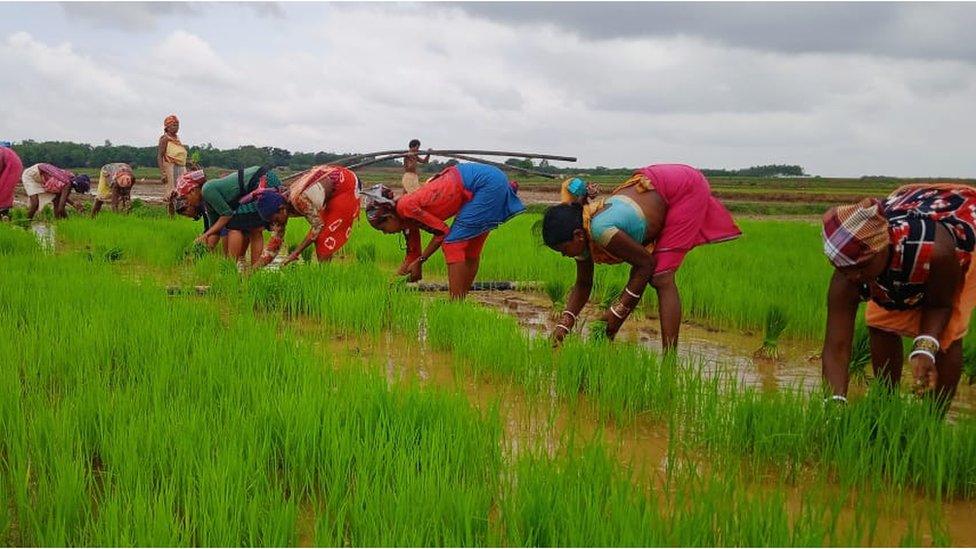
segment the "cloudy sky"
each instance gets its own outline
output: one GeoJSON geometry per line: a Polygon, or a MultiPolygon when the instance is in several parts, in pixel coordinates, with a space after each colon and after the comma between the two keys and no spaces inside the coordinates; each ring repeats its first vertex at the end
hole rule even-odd
{"type": "Polygon", "coordinates": [[[578,155],[581,165],[632,166],[677,161],[703,167],[740,167],[771,163],[798,163],[814,174],[844,176],[871,174],[976,177],[976,39],[976,4],[906,3],[628,3],[624,4],[556,3],[278,3],[0,3],[0,139],[66,140],[147,145],[157,141],[164,115],[177,112],[182,122],[181,138],[190,143],[275,145],[294,150],[356,151],[397,148],[417,136],[428,146],[458,148],[505,148],[578,155]]]}

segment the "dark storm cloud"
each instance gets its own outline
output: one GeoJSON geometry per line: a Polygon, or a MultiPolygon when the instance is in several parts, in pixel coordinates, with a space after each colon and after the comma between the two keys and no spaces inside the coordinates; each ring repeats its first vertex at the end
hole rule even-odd
{"type": "Polygon", "coordinates": [[[738,2],[706,3],[637,2],[577,3],[493,3],[475,2],[438,5],[463,10],[473,15],[523,28],[551,24],[591,40],[623,38],[691,36],[719,42],[729,46],[787,53],[823,52],[870,54],[897,57],[936,58],[976,61],[976,41],[972,40],[972,29],[976,27],[976,3],[846,3],[836,2],[756,3],[738,2]]]}

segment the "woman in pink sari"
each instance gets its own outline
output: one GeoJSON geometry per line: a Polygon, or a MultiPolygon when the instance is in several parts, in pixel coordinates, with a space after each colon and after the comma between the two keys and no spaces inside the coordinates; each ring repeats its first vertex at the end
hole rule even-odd
{"type": "Polygon", "coordinates": [[[9,211],[12,206],[14,193],[17,184],[20,180],[23,169],[22,163],[19,157],[13,149],[0,144],[0,221],[9,220],[9,211]]]}
{"type": "MultiPolygon", "coordinates": [[[[612,339],[631,312],[636,308],[647,285],[651,284],[657,292],[663,345],[666,350],[677,346],[681,317],[680,301],[674,275],[687,253],[696,246],[738,238],[742,234],[729,213],[711,193],[708,181],[698,169],[680,164],[650,165],[639,170],[608,197],[592,199],[585,195],[564,197],[564,203],[547,209],[543,221],[543,238],[547,246],[577,260],[577,280],[567,300],[567,306],[552,336],[555,343],[559,343],[571,329],[590,295],[595,263],[615,264],[625,262],[632,266],[630,278],[619,298],[607,311],[604,319],[607,323],[607,336],[612,339]]],[[[582,193],[587,191],[586,185],[581,183],[574,186],[582,193]]]]}

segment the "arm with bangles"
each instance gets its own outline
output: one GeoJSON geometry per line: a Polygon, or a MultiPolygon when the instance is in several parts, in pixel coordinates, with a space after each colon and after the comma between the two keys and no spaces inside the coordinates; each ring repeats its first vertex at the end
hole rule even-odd
{"type": "MultiPolygon", "coordinates": [[[[605,315],[608,338],[613,339],[625,320],[637,306],[645,289],[653,277],[656,264],[656,260],[649,251],[622,231],[617,231],[612,237],[605,247],[607,252],[628,263],[632,266],[630,276],[619,298],[608,309],[605,315]]],[[[674,334],[661,334],[666,348],[673,345],[677,340],[677,328],[674,334]]],[[[661,325],[671,325],[670,321],[661,325]]],[[[680,326],[680,317],[677,322],[680,326]]]]}
{"type": "Polygon", "coordinates": [[[562,312],[559,320],[554,329],[551,339],[554,345],[559,345],[568,333],[572,331],[574,325],[583,308],[590,298],[593,283],[594,263],[591,259],[576,259],[576,266],[577,273],[575,282],[567,298],[566,309],[562,312]]]}
{"type": "Polygon", "coordinates": [[[938,379],[936,364],[936,355],[941,351],[948,351],[940,347],[939,339],[947,327],[952,315],[955,296],[963,280],[963,271],[956,258],[954,239],[943,226],[937,224],[936,234],[928,279],[925,284],[925,296],[922,303],[918,337],[916,337],[909,357],[917,387],[921,392],[935,389],[938,379]]]}
{"type": "MultiPolygon", "coordinates": [[[[324,223],[317,211],[312,211],[305,216],[310,226],[309,230],[301,243],[289,255],[283,263],[285,265],[296,261],[301,255],[311,244],[317,240],[324,227],[324,223]]],[[[327,179],[316,184],[321,185],[323,192],[322,204],[326,207],[334,191],[334,185],[331,180],[327,179]]]]}
{"type": "Polygon", "coordinates": [[[422,266],[441,246],[446,236],[446,231],[442,232],[435,230],[431,230],[433,237],[424,250],[420,252],[421,243],[420,234],[420,227],[417,223],[412,225],[404,230],[407,241],[407,255],[397,274],[401,276],[409,274],[408,281],[414,282],[421,280],[423,276],[422,266]]]}
{"type": "Polygon", "coordinates": [[[407,254],[404,262],[398,271],[398,275],[410,275],[409,281],[414,282],[422,279],[422,264],[427,260],[439,249],[450,229],[440,218],[418,206],[407,209],[409,213],[405,215],[401,212],[405,226],[404,234],[407,240],[407,254]],[[434,235],[425,250],[420,254],[420,230],[421,226],[434,235]]]}
{"type": "Polygon", "coordinates": [[[822,365],[822,375],[831,392],[833,400],[846,401],[849,379],[849,367],[857,310],[861,301],[858,286],[852,282],[839,271],[835,270],[829,284],[827,299],[827,318],[824,343],[821,355],[822,365]]]}
{"type": "Polygon", "coordinates": [[[282,245],[283,245],[287,227],[287,221],[284,223],[271,225],[272,235],[268,242],[265,246],[258,260],[253,264],[252,268],[259,269],[264,267],[271,263],[278,254],[282,245]]]}

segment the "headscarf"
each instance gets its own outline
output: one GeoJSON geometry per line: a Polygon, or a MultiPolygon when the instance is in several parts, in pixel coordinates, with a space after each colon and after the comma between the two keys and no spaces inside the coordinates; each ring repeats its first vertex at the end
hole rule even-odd
{"type": "Polygon", "coordinates": [[[857,265],[886,248],[890,243],[887,218],[884,216],[881,203],[877,199],[867,198],[858,203],[831,208],[823,216],[823,226],[824,252],[832,264],[837,267],[847,267],[857,265]]]}
{"type": "Polygon", "coordinates": [[[179,120],[176,115],[171,115],[170,115],[164,118],[164,131],[167,126],[168,126],[174,123],[179,123],[179,120]]]}
{"type": "Polygon", "coordinates": [[[394,197],[393,191],[384,185],[379,184],[362,191],[363,202],[363,206],[366,212],[367,219],[371,226],[378,229],[380,225],[395,212],[396,203],[394,197]]]}
{"type": "Polygon", "coordinates": [[[242,197],[238,203],[242,205],[252,202],[256,203],[258,214],[266,223],[280,208],[286,202],[286,198],[279,191],[279,187],[268,187],[268,177],[276,179],[274,172],[269,171],[267,176],[261,178],[258,188],[242,197]]]}
{"type": "Polygon", "coordinates": [[[206,177],[203,170],[194,170],[196,171],[187,172],[178,178],[175,188],[175,192],[176,196],[185,197],[196,188],[203,185],[206,181],[206,177]]]}
{"type": "Polygon", "coordinates": [[[76,193],[85,194],[89,192],[91,186],[91,182],[89,176],[83,174],[81,175],[73,176],[70,181],[71,186],[76,193]]]}
{"type": "Polygon", "coordinates": [[[271,217],[276,214],[285,202],[285,197],[275,189],[269,189],[264,192],[258,194],[256,200],[257,210],[262,220],[266,222],[270,221],[271,217]]]}

